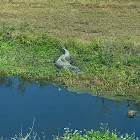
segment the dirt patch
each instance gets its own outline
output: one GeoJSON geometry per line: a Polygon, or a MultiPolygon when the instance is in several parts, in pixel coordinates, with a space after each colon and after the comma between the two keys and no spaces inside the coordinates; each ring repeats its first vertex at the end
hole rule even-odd
{"type": "Polygon", "coordinates": [[[0,13],[0,18],[18,18],[19,16],[15,14],[9,13],[0,13]]]}
{"type": "Polygon", "coordinates": [[[51,6],[52,8],[53,4],[48,4],[44,2],[11,2],[12,5],[15,6],[29,7],[32,8],[43,8],[50,7],[51,6]]]}
{"type": "Polygon", "coordinates": [[[85,21],[86,22],[82,21],[74,21],[76,22],[72,22],[76,24],[88,25],[89,23],[85,21]]]}
{"type": "Polygon", "coordinates": [[[92,4],[88,3],[90,4],[75,3],[70,3],[68,4],[74,8],[86,8],[90,9],[95,8],[134,8],[134,9],[136,8],[140,8],[140,6],[138,5],[133,5],[135,4],[131,5],[124,5],[110,4],[92,4]]]}
{"type": "Polygon", "coordinates": [[[102,31],[96,30],[87,30],[80,28],[75,28],[74,30],[78,32],[88,33],[89,34],[102,33],[102,31]]]}

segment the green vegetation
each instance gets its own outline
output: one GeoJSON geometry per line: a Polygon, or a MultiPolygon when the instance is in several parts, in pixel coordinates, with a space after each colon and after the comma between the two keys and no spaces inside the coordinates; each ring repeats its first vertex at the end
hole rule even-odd
{"type": "MultiPolygon", "coordinates": [[[[140,58],[139,56],[140,52],[139,47],[135,46],[132,42],[119,42],[113,43],[103,42],[95,38],[90,44],[81,43],[73,40],[69,40],[62,42],[58,39],[45,35],[40,35],[35,32],[27,23],[23,23],[25,24],[19,28],[15,27],[11,27],[5,24],[0,27],[0,69],[1,75],[5,75],[9,77],[15,76],[24,79],[28,81],[35,81],[44,84],[49,83],[47,82],[56,84],[63,85],[69,88],[79,88],[81,87],[87,89],[91,92],[93,91],[97,93],[100,92],[104,92],[114,95],[123,95],[131,99],[140,99],[138,92],[139,92],[140,74],[140,58]],[[61,45],[70,51],[72,57],[76,65],[79,66],[84,73],[83,75],[70,74],[68,71],[56,72],[57,68],[54,64],[55,57],[60,56],[61,53],[59,49],[61,45]]],[[[107,94],[104,95],[107,96],[107,94]]]]}
{"type": "MultiPolygon", "coordinates": [[[[84,130],[83,132],[81,131],[75,130],[73,131],[72,129],[68,128],[64,128],[65,132],[64,131],[63,136],[53,136],[52,140],[139,140],[139,138],[135,137],[135,133],[134,133],[131,135],[130,135],[126,133],[125,135],[121,135],[120,133],[115,130],[114,131],[110,131],[107,127],[107,124],[101,124],[101,131],[97,131],[91,130],[90,131],[84,130]]],[[[13,136],[13,140],[45,140],[47,139],[44,133],[42,133],[42,136],[40,136],[35,132],[30,131],[26,136],[22,136],[22,134],[17,135],[14,138],[13,136]]],[[[4,140],[3,136],[0,140],[4,140]]]]}
{"type": "Polygon", "coordinates": [[[81,135],[80,133],[81,132],[76,130],[72,133],[73,132],[68,132],[64,133],[64,136],[60,138],[56,137],[58,138],[54,138],[54,140],[137,140],[139,139],[134,137],[136,136],[129,136],[127,133],[126,136],[123,137],[123,136],[118,137],[116,133],[117,132],[111,132],[111,133],[108,131],[107,131],[103,133],[99,132],[101,131],[96,131],[90,130],[92,131],[86,131],[86,134],[85,135],[81,135]]]}
{"type": "Polygon", "coordinates": [[[132,134],[131,136],[127,134],[125,136],[121,135],[118,133],[117,133],[116,129],[115,131],[111,131],[108,129],[106,124],[101,124],[101,133],[100,131],[96,131],[92,130],[88,131],[84,130],[86,132],[83,134],[82,135],[82,131],[78,131],[78,130],[73,131],[68,128],[65,128],[65,132],[62,137],[58,138],[60,137],[55,137],[54,140],[139,140],[139,138],[137,138],[136,139],[135,134],[132,134]]]}

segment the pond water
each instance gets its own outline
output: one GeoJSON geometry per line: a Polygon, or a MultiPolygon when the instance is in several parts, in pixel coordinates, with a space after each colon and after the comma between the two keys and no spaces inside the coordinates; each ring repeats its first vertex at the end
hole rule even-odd
{"type": "Polygon", "coordinates": [[[56,87],[51,85],[47,85],[41,88],[40,88],[39,84],[26,85],[22,86],[17,79],[13,78],[12,80],[12,84],[6,84],[0,87],[0,137],[3,136],[8,138],[12,137],[20,132],[22,124],[23,135],[27,133],[32,125],[33,120],[33,116],[35,116],[35,120],[34,131],[40,133],[44,132],[47,138],[51,139],[53,135],[61,135],[64,131],[64,127],[69,127],[74,130],[76,129],[81,130],[87,129],[88,130],[92,129],[96,130],[100,130],[100,123],[108,123],[108,128],[112,130],[116,129],[123,134],[127,132],[131,135],[134,131],[137,137],[140,137],[140,117],[138,116],[132,119],[127,118],[126,114],[129,109],[137,109],[132,102],[127,102],[125,101],[119,102],[102,98],[92,96],[88,94],[78,94],[70,92],[65,89],[61,87],[56,87]]]}

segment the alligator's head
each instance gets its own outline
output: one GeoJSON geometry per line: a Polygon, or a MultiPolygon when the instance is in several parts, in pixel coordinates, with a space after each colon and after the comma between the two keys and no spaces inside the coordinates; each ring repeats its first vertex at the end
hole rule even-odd
{"type": "Polygon", "coordinates": [[[64,54],[66,53],[66,50],[62,47],[60,47],[60,51],[64,54]]]}

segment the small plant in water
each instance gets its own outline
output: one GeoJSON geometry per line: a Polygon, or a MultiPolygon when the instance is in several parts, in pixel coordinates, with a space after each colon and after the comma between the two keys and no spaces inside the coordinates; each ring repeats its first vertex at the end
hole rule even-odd
{"type": "Polygon", "coordinates": [[[33,122],[32,127],[29,127],[30,131],[30,132],[25,135],[27,136],[23,136],[22,128],[21,126],[21,131],[18,135],[14,135],[16,136],[10,139],[13,140],[26,140],[31,138],[32,137],[32,140],[35,140],[37,136],[37,133],[34,133],[33,131],[35,120],[35,116],[33,122]],[[32,133],[34,135],[31,136],[32,133]]]}

